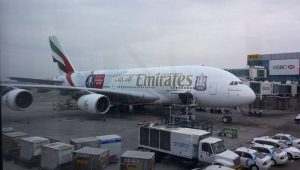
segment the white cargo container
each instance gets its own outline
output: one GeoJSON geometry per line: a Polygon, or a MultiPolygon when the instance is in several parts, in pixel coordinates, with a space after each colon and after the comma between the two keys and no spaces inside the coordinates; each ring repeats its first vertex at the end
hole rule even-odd
{"type": "Polygon", "coordinates": [[[119,159],[121,153],[122,141],[121,136],[114,134],[111,135],[97,136],[96,137],[99,141],[101,149],[102,148],[109,149],[110,157],[111,162],[112,162],[119,159]]]}
{"type": "Polygon", "coordinates": [[[14,128],[12,127],[3,127],[2,130],[2,134],[5,133],[14,132],[14,128]]]}
{"type": "Polygon", "coordinates": [[[120,169],[123,170],[154,170],[155,168],[155,153],[151,152],[133,151],[127,151],[121,155],[120,169]]]}
{"type": "Polygon", "coordinates": [[[41,149],[42,145],[49,144],[49,139],[48,139],[41,137],[36,136],[32,137],[22,138],[20,144],[20,159],[22,160],[29,161],[35,158],[36,157],[40,157],[41,153],[41,149]]]}
{"type": "Polygon", "coordinates": [[[98,147],[99,148],[100,146],[99,141],[100,140],[95,137],[85,137],[83,138],[78,138],[72,139],[70,140],[70,144],[74,145],[75,147],[75,149],[79,149],[86,146],[94,147],[98,147]]]}
{"type": "Polygon", "coordinates": [[[169,127],[158,125],[152,124],[148,126],[144,126],[140,127],[139,140],[139,148],[153,151],[157,154],[155,156],[158,161],[161,156],[167,154],[176,156],[181,157],[188,160],[197,160],[200,162],[210,164],[217,164],[238,169],[242,167],[239,156],[233,152],[226,149],[222,140],[218,138],[210,137],[210,132],[202,130],[189,128],[169,127]]]}
{"type": "Polygon", "coordinates": [[[73,169],[79,170],[83,169],[82,170],[90,169],[88,170],[102,170],[106,168],[109,162],[109,151],[108,149],[89,147],[84,147],[82,148],[77,150],[73,152],[73,161],[74,165],[73,169]]]}
{"type": "Polygon", "coordinates": [[[19,154],[20,146],[20,142],[21,138],[28,137],[28,135],[26,133],[18,131],[13,131],[15,132],[4,133],[3,136],[3,151],[4,155],[10,156],[11,154],[15,154],[15,153],[19,154]]]}
{"type": "Polygon", "coordinates": [[[57,168],[72,162],[72,153],[74,150],[74,146],[69,144],[58,142],[53,143],[47,144],[42,146],[41,155],[41,168],[47,170],[53,170],[57,168]]]}

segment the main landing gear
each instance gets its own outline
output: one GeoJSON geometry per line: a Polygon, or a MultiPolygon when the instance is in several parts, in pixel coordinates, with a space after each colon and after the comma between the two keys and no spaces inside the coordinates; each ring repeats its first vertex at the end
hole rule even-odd
{"type": "Polygon", "coordinates": [[[232,117],[230,116],[223,116],[222,118],[222,122],[226,124],[229,123],[233,122],[232,121],[232,117]]]}
{"type": "Polygon", "coordinates": [[[229,110],[225,110],[225,116],[222,117],[222,122],[226,124],[229,123],[233,122],[232,121],[232,119],[231,114],[229,110]]]}

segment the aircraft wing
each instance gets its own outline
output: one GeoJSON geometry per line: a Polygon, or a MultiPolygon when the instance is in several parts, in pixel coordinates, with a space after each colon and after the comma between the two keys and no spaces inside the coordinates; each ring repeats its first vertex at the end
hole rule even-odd
{"type": "Polygon", "coordinates": [[[114,104],[144,104],[151,103],[157,100],[159,100],[159,96],[152,93],[145,92],[129,91],[112,90],[106,89],[91,88],[81,87],[71,87],[63,86],[51,85],[47,85],[17,84],[1,84],[1,89],[4,88],[15,87],[28,90],[34,89],[42,91],[47,91],[56,90],[62,92],[62,94],[74,95],[83,94],[96,93],[105,95],[110,98],[110,101],[114,104]]]}
{"type": "Polygon", "coordinates": [[[12,80],[15,80],[21,82],[35,83],[42,84],[54,85],[61,84],[63,81],[54,80],[40,79],[27,78],[19,77],[6,77],[12,80]]]}

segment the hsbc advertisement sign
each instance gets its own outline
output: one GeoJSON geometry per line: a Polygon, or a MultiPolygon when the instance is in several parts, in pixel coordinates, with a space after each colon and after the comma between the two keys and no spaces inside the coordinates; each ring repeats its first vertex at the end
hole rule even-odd
{"type": "Polygon", "coordinates": [[[285,60],[270,60],[269,63],[269,75],[300,75],[299,70],[300,72],[299,65],[300,59],[287,59],[285,60]]]}

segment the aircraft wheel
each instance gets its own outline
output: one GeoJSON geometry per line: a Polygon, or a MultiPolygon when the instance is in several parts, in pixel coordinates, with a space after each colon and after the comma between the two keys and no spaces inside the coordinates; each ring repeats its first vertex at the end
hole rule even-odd
{"type": "Polygon", "coordinates": [[[228,115],[229,123],[232,122],[232,118],[233,117],[229,116],[228,115]]]}
{"type": "Polygon", "coordinates": [[[222,122],[226,124],[229,123],[229,119],[228,116],[223,116],[222,118],[222,122]]]}

